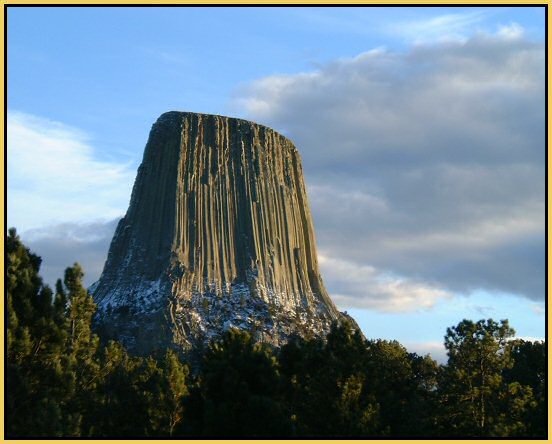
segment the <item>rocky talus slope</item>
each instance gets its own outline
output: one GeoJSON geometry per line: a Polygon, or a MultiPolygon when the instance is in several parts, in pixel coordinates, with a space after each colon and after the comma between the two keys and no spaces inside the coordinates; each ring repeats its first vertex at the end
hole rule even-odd
{"type": "Polygon", "coordinates": [[[229,328],[236,327],[248,330],[260,340],[279,346],[294,334],[306,336],[325,334],[333,320],[342,318],[325,290],[318,270],[315,238],[298,151],[290,141],[270,128],[240,119],[185,112],[169,112],[162,115],[153,126],[135,182],[128,211],[118,224],[101,278],[90,288],[98,305],[98,322],[106,336],[119,339],[132,351],[143,354],[171,345],[186,351],[201,348],[210,340],[229,328]]]}

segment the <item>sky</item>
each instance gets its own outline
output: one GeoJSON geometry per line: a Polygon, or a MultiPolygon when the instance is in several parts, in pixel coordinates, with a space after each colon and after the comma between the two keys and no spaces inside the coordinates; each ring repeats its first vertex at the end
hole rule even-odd
{"type": "Polygon", "coordinates": [[[117,221],[124,215],[151,125],[163,111],[181,110],[241,117],[270,126],[293,140],[302,157],[308,195],[313,215],[322,277],[337,307],[353,315],[368,338],[396,339],[410,350],[444,361],[443,337],[447,329],[465,319],[508,319],[520,338],[545,338],[545,7],[472,7],[77,7],[8,7],[7,219],[29,247],[43,258],[42,274],[51,285],[75,260],[85,267],[87,285],[99,278],[117,221]]]}

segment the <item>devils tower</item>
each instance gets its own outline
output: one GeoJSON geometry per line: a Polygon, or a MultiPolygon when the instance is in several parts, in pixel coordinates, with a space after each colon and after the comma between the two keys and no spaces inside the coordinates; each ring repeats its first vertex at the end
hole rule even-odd
{"type": "Polygon", "coordinates": [[[307,198],[299,153],[291,141],[266,126],[235,118],[185,112],[169,112],[160,116],[152,128],[137,175],[126,215],[118,223],[101,277],[91,288],[98,310],[97,320],[105,335],[121,340],[129,349],[141,354],[169,346],[188,351],[199,348],[231,327],[248,330],[259,340],[278,345],[285,343],[291,335],[324,336],[333,321],[342,317],[329,297],[319,274],[313,225],[307,198]]]}

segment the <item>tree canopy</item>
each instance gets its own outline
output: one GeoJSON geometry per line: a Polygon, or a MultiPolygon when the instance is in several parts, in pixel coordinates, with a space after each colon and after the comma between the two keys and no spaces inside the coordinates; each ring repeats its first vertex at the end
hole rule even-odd
{"type": "Polygon", "coordinates": [[[6,240],[7,380],[5,402],[6,437],[416,437],[545,437],[547,432],[546,343],[513,339],[514,333],[507,320],[464,320],[447,330],[444,341],[449,360],[441,366],[430,357],[409,353],[398,341],[368,340],[348,321],[335,323],[326,338],[295,338],[278,350],[254,341],[249,333],[232,329],[210,344],[199,365],[186,364],[177,350],[161,350],[149,357],[131,356],[120,343],[113,341],[101,342],[93,322],[96,307],[91,296],[83,286],[83,269],[77,264],[69,267],[53,291],[43,283],[39,273],[41,259],[24,246],[15,230],[11,229],[6,240]]]}

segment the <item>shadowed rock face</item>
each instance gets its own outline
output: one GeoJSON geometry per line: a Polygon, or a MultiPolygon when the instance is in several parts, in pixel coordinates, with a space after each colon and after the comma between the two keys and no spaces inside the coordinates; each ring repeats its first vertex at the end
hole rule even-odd
{"type": "Polygon", "coordinates": [[[306,194],[299,154],[290,141],[270,128],[243,120],[212,115],[180,112],[170,112],[162,115],[152,127],[142,163],[138,170],[128,211],[117,227],[101,279],[90,288],[98,305],[98,321],[106,335],[120,340],[135,353],[146,353],[168,346],[175,346],[185,351],[201,348],[209,340],[232,326],[249,330],[260,340],[280,345],[295,333],[303,336],[324,335],[332,321],[342,317],[328,296],[319,274],[313,226],[306,194]]]}

